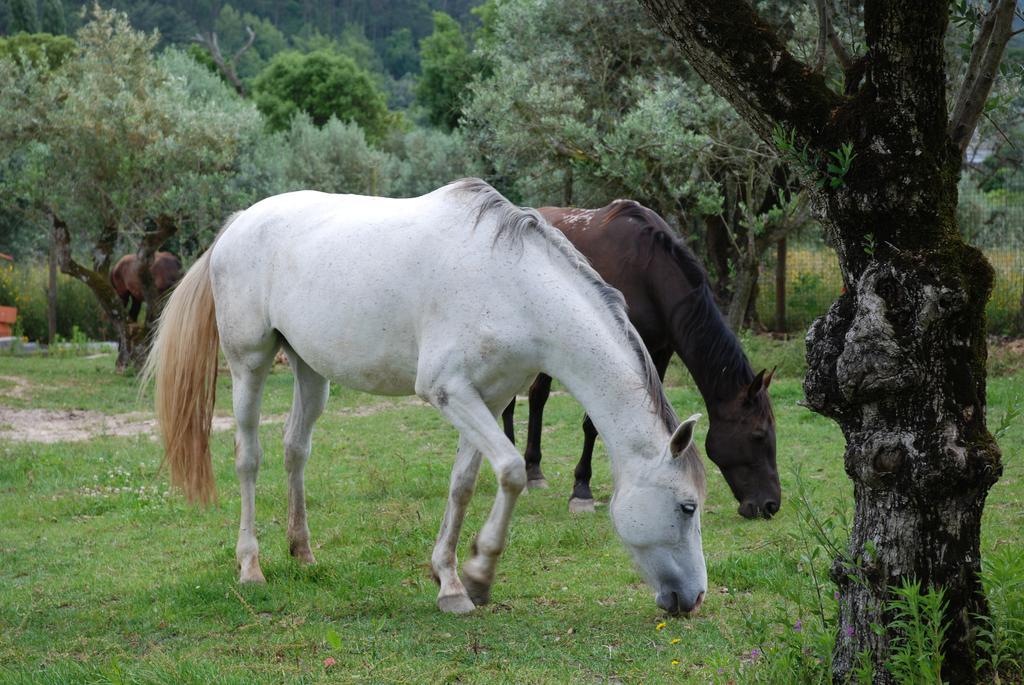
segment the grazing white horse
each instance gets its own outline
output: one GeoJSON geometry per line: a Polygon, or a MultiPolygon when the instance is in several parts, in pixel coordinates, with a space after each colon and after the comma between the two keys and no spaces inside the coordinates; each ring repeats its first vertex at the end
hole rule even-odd
{"type": "Polygon", "coordinates": [[[257,435],[262,391],[277,349],[284,347],[295,373],[294,400],[285,428],[284,446],[289,488],[288,536],[292,556],[312,564],[304,497],[303,470],[310,452],[312,427],[328,400],[328,380],[369,393],[420,396],[445,416],[460,433],[447,506],[430,562],[440,589],[437,602],[443,612],[466,612],[487,601],[515,502],[527,483],[524,461],[495,421],[516,392],[542,371],[561,380],[586,409],[608,445],[615,489],[609,509],[616,530],[657,595],[657,604],[668,612],[690,612],[701,604],[707,585],[699,519],[706,486],[703,465],[690,441],[697,415],[680,424],[666,399],[649,356],[625,314],[622,296],[602,281],[570,243],[533,211],[517,208],[482,180],[465,179],[418,198],[392,199],[302,191],[270,197],[231,218],[213,246],[192,267],[166,304],[146,370],[156,377],[156,405],[172,480],[192,499],[208,501],[214,494],[209,438],[219,343],[230,367],[236,430],[235,465],[241,488],[241,520],[236,552],[241,582],[263,582],[255,533],[255,484],[262,453],[257,435]],[[483,455],[489,460],[500,485],[493,507],[459,576],[455,548],[483,455]]]}

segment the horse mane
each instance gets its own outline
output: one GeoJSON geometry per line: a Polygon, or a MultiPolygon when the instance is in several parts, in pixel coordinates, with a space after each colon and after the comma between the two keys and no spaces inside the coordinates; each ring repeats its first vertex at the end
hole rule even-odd
{"type": "MultiPolygon", "coordinates": [[[[669,315],[669,324],[677,330],[687,330],[682,339],[699,340],[703,351],[703,369],[707,370],[704,376],[712,393],[717,395],[720,390],[734,392],[739,385],[749,385],[754,377],[753,369],[736,336],[726,324],[715,301],[706,270],[693,251],[682,242],[664,220],[654,211],[632,200],[619,200],[610,205],[602,224],[621,218],[634,220],[640,228],[641,240],[634,241],[634,259],[648,267],[658,251],[667,255],[680,268],[692,291],[676,304],[669,315]]],[[[695,379],[701,369],[691,369],[695,379]]]]}
{"type": "Polygon", "coordinates": [[[562,233],[548,224],[536,209],[518,207],[505,198],[502,194],[483,180],[476,178],[465,178],[452,183],[451,188],[478,197],[476,225],[486,216],[495,216],[498,222],[493,244],[503,239],[521,247],[526,235],[535,234],[540,236],[556,249],[575,271],[580,274],[599,296],[605,308],[629,343],[641,366],[646,391],[662,421],[669,431],[674,431],[679,424],[679,420],[665,394],[656,369],[645,346],[629,320],[623,294],[606,283],[585,258],[562,233]]]}

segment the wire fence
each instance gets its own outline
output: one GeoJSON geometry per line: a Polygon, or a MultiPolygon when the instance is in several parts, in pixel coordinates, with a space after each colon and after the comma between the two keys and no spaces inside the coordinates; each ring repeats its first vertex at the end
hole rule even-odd
{"type": "MultiPolygon", "coordinates": [[[[1024,336],[1024,202],[1021,194],[997,193],[961,193],[960,218],[961,229],[967,241],[982,250],[995,271],[994,289],[986,310],[989,335],[1024,336]]],[[[761,266],[757,310],[761,325],[770,330],[782,332],[799,332],[807,329],[814,319],[824,314],[841,292],[842,280],[836,255],[821,239],[819,230],[788,243],[785,253],[785,318],[781,328],[777,320],[778,250],[772,249],[766,254],[761,266]]]]}

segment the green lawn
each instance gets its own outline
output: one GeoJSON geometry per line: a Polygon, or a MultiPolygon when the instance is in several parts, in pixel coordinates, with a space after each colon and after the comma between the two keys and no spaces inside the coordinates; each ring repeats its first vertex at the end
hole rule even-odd
{"type": "MultiPolygon", "coordinates": [[[[206,511],[190,507],[165,488],[158,445],[147,435],[55,444],[0,442],[0,682],[298,682],[465,683],[723,682],[734,673],[753,675],[765,658],[750,655],[774,638],[761,632],[766,619],[780,626],[808,618],[814,592],[792,496],[799,467],[812,505],[825,514],[850,510],[851,488],[842,468],[843,439],[835,424],[800,407],[800,342],[747,341],[758,369],[784,359],[771,391],[776,411],[784,502],[774,521],[743,521],[720,473],[711,465],[703,530],[710,594],[698,617],[664,618],[612,531],[604,508],[595,515],[568,515],[566,505],[581,438],[582,409],[569,396],[552,396],[546,416],[545,472],[553,488],[521,497],[493,593],[493,604],[465,618],[439,614],[427,562],[444,505],[456,434],[433,409],[403,400],[385,400],[336,389],[314,435],[314,451],[307,470],[309,523],[318,564],[305,569],[291,562],[285,542],[286,500],[280,421],[262,427],[265,455],[256,506],[266,587],[238,586],[233,559],[239,512],[230,432],[216,433],[213,446],[221,500],[206,511]]],[[[113,359],[0,358],[0,404],[19,408],[90,409],[115,414],[148,409],[130,380],[112,374],[113,359]]],[[[1004,436],[1005,474],[989,495],[983,549],[1024,545],[1021,453],[1024,431],[1020,421],[1004,436]]],[[[1024,392],[1024,371],[1010,363],[989,384],[990,412],[1001,417],[1011,397],[1024,392]]],[[[482,523],[494,494],[494,478],[485,465],[463,537],[464,547],[482,523]]],[[[291,401],[291,375],[279,367],[269,380],[263,414],[282,415],[291,401]]],[[[682,369],[671,370],[669,395],[680,414],[704,409],[682,369]]],[[[611,494],[607,463],[601,451],[595,461],[595,496],[605,503],[611,494]]],[[[218,409],[228,414],[229,389],[222,376],[218,409]]],[[[521,435],[525,428],[525,404],[516,416],[521,435]]]]}

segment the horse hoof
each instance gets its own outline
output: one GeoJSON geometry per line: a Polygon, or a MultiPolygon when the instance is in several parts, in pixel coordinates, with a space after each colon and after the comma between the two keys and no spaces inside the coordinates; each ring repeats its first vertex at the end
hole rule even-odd
{"type": "Polygon", "coordinates": [[[595,503],[594,499],[587,499],[571,498],[569,502],[569,509],[570,513],[595,513],[595,503]]]}
{"type": "Polygon", "coordinates": [[[253,559],[240,565],[239,583],[244,584],[264,584],[267,583],[260,567],[258,559],[253,559]]]}
{"type": "Polygon", "coordinates": [[[488,604],[490,600],[490,585],[477,581],[466,575],[460,575],[460,578],[466,590],[468,595],[475,606],[482,606],[488,604]]]}
{"type": "Polygon", "coordinates": [[[527,486],[527,490],[540,489],[548,489],[549,485],[547,481],[542,477],[537,479],[528,480],[527,486]]]}
{"type": "Polygon", "coordinates": [[[259,568],[256,568],[255,571],[250,571],[247,573],[240,575],[239,582],[241,584],[266,584],[265,578],[259,568]]]}
{"type": "Polygon", "coordinates": [[[437,600],[437,605],[440,611],[444,613],[461,614],[471,613],[475,609],[475,605],[471,599],[466,595],[449,595],[445,596],[439,596],[437,600]]]}
{"type": "Polygon", "coordinates": [[[293,545],[290,550],[291,556],[299,562],[305,565],[311,565],[315,564],[315,559],[308,545],[293,545]]]}

